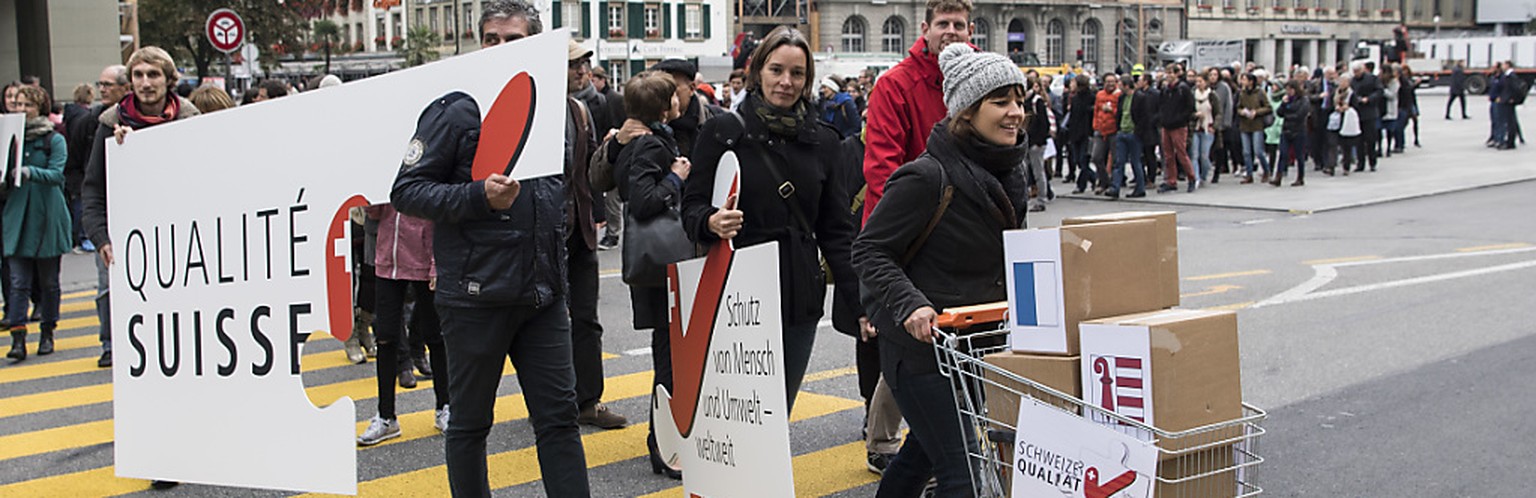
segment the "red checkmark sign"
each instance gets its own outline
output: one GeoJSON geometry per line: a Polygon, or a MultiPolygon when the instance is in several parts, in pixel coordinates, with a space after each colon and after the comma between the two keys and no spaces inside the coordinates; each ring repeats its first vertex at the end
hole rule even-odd
{"type": "Polygon", "coordinates": [[[510,176],[526,144],[535,116],[536,90],[534,80],[526,71],[513,76],[501,90],[483,121],[472,167],[472,180],[483,180],[493,174],[501,174],[510,176]]]}

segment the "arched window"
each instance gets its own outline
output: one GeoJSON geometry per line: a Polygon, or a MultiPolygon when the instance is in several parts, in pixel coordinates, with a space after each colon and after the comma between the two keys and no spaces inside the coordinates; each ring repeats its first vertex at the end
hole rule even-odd
{"type": "Polygon", "coordinates": [[[1099,35],[1101,31],[1101,24],[1095,19],[1089,19],[1084,22],[1082,29],[1080,50],[1082,51],[1083,62],[1086,64],[1091,64],[1097,67],[1099,62],[1099,35]]]}
{"type": "Polygon", "coordinates": [[[905,52],[908,47],[904,42],[904,23],[901,18],[895,16],[891,16],[884,21],[882,29],[881,48],[882,52],[899,53],[905,52]]]}
{"type": "Polygon", "coordinates": [[[990,45],[989,41],[990,33],[990,24],[985,18],[978,18],[973,21],[974,25],[972,30],[971,43],[977,47],[981,51],[990,51],[990,45]]]}
{"type": "Polygon", "coordinates": [[[841,39],[842,52],[862,52],[866,51],[866,41],[867,22],[860,16],[854,15],[846,19],[842,26],[841,39]]]}
{"type": "Polygon", "coordinates": [[[1064,63],[1064,41],[1065,23],[1060,18],[1051,20],[1048,24],[1045,37],[1046,47],[1046,59],[1045,63],[1049,65],[1059,65],[1064,63]]]}

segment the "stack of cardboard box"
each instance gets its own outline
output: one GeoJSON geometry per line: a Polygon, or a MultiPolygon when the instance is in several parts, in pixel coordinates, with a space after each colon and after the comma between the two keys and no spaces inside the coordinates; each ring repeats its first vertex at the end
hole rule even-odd
{"type": "MultiPolygon", "coordinates": [[[[1236,318],[1233,312],[1180,309],[1176,213],[1166,212],[1130,212],[1065,219],[1062,227],[1009,232],[1005,237],[1010,279],[1010,351],[987,356],[984,361],[1114,413],[1173,433],[1242,417],[1236,318]]],[[[1232,446],[1192,450],[1218,439],[1205,434],[1198,438],[1168,438],[1157,443],[1161,450],[1160,476],[1166,480],[1179,480],[1233,464],[1232,446]]],[[[1157,495],[1229,496],[1236,490],[1235,473],[1228,472],[1157,487],[1157,495]]],[[[986,392],[989,418],[1008,422],[1017,411],[1018,397],[990,383],[986,392]]],[[[1072,404],[990,375],[988,379],[1056,406],[1070,408],[1072,404]]],[[[1111,418],[1089,412],[1090,419],[1146,439],[1151,437],[1111,418]]]]}

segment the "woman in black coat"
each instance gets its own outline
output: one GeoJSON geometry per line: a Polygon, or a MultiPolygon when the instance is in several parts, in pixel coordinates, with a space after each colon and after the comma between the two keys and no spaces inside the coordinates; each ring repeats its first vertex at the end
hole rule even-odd
{"type": "Polygon", "coordinates": [[[968,464],[967,449],[976,442],[967,441],[950,379],[939,372],[932,344],[936,314],[946,308],[1006,300],[1003,231],[1024,227],[1027,186],[1021,167],[1028,148],[1022,133],[1027,115],[1023,76],[1004,55],[979,52],[960,42],[947,47],[940,58],[949,117],[932,128],[925,153],[897,170],[888,181],[885,193],[853,246],[859,280],[875,303],[867,307],[881,342],[882,371],[911,430],[900,452],[885,470],[876,497],[917,497],[930,476],[937,479],[936,497],[974,496],[968,464]],[[947,206],[938,199],[950,197],[947,206]]]}
{"type": "Polygon", "coordinates": [[[737,248],[775,241],[779,243],[784,362],[788,406],[791,411],[808,363],[825,300],[826,280],[818,255],[818,247],[843,294],[857,300],[848,253],[854,233],[848,198],[835,176],[841,148],[836,130],[818,122],[810,97],[809,82],[815,81],[809,42],[798,30],[781,26],[762,39],[750,58],[753,71],[747,75],[747,96],[735,113],[719,115],[704,123],[691,157],[698,163],[683,197],[683,226],[696,243],[712,244],[720,240],[733,240],[737,248]],[[740,175],[738,202],[718,208],[711,203],[718,161],[726,151],[733,151],[739,159],[740,175]]]}
{"type": "MultiPolygon", "coordinates": [[[[613,166],[619,195],[625,202],[626,220],[643,221],[654,219],[669,210],[678,209],[685,181],[690,173],[689,159],[683,157],[670,128],[664,123],[678,117],[682,113],[673,77],[665,73],[651,72],[638,75],[625,84],[625,106],[628,117],[647,125],[651,133],[638,136],[621,150],[613,166]]],[[[663,282],[655,285],[630,283],[634,328],[652,330],[653,385],[665,386],[670,393],[673,389],[668,305],[666,288],[663,282]]],[[[653,424],[647,440],[653,472],[677,479],[681,477],[679,469],[672,467],[658,456],[653,424]]],[[[638,243],[626,235],[627,244],[638,243]]],[[[634,223],[626,223],[626,228],[634,228],[634,223]]]]}
{"type": "Polygon", "coordinates": [[[1093,134],[1092,123],[1095,99],[1093,86],[1089,77],[1085,75],[1079,75],[1071,81],[1073,87],[1067,102],[1066,151],[1069,162],[1068,184],[1080,179],[1079,185],[1093,183],[1094,178],[1089,163],[1089,140],[1093,134]],[[1080,177],[1087,174],[1086,180],[1080,177]]]}

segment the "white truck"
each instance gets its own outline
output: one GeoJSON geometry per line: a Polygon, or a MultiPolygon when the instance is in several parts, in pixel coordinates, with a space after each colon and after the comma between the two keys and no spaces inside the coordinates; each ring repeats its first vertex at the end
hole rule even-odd
{"type": "Polygon", "coordinates": [[[1536,80],[1536,36],[1507,36],[1503,37],[1481,37],[1417,39],[1412,41],[1412,54],[1408,64],[1418,78],[1431,86],[1449,85],[1453,67],[1457,61],[1462,62],[1467,93],[1478,95],[1484,94],[1489,86],[1487,76],[1497,62],[1512,61],[1517,74],[1529,81],[1536,80]]]}
{"type": "Polygon", "coordinates": [[[1229,67],[1234,64],[1241,64],[1247,61],[1245,41],[1241,40],[1175,40],[1162,43],[1158,49],[1158,59],[1163,64],[1177,62],[1185,65],[1185,67],[1197,70],[1210,67],[1229,67]]]}

